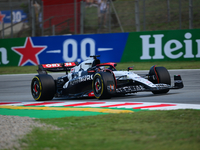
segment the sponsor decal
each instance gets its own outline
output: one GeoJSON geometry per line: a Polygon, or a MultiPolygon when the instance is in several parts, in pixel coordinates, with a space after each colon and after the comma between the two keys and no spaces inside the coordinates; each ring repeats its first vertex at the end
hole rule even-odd
{"type": "Polygon", "coordinates": [[[137,81],[142,83],[151,87],[155,87],[155,85],[150,81],[141,77],[135,77],[134,79],[137,81]]]}
{"type": "Polygon", "coordinates": [[[0,23],[1,23],[5,22],[3,20],[6,15],[4,14],[2,14],[1,10],[0,13],[0,23]]]}
{"type": "Polygon", "coordinates": [[[134,86],[129,86],[118,88],[116,90],[117,93],[129,93],[130,92],[131,93],[132,92],[145,91],[145,88],[141,85],[138,85],[134,86]]]}
{"type": "Polygon", "coordinates": [[[155,84],[158,89],[166,89],[170,88],[170,85],[164,84],[155,84]]]}
{"type": "Polygon", "coordinates": [[[64,66],[67,67],[72,67],[77,65],[73,62],[69,62],[71,63],[64,63],[64,66]]]}
{"type": "Polygon", "coordinates": [[[84,76],[78,77],[70,81],[70,85],[74,85],[79,83],[91,80],[93,80],[93,75],[86,75],[84,76]]]}
{"type": "MultiPolygon", "coordinates": [[[[53,64],[44,64],[42,65],[44,69],[45,68],[58,68],[63,67],[63,65],[60,63],[55,63],[53,64]]],[[[72,67],[77,65],[73,62],[69,62],[71,63],[64,63],[64,68],[65,67],[72,67]]]]}
{"type": "Polygon", "coordinates": [[[54,64],[46,64],[42,65],[44,69],[45,68],[57,68],[62,67],[62,65],[58,63],[54,64]]]}
{"type": "Polygon", "coordinates": [[[122,56],[121,62],[136,61],[136,62],[143,61],[169,61],[177,60],[181,61],[190,60],[200,60],[200,30],[198,29],[194,29],[190,30],[173,30],[159,31],[139,32],[129,33],[129,37],[127,41],[127,43],[122,56]]]}
{"type": "Polygon", "coordinates": [[[38,65],[40,63],[39,60],[38,56],[42,51],[46,49],[47,46],[35,46],[33,43],[31,38],[29,37],[27,38],[26,39],[26,40],[24,44],[24,46],[16,47],[12,47],[12,50],[19,54],[20,56],[20,60],[18,66],[23,66],[27,63],[29,62],[33,64],[34,65],[38,65]]]}
{"type": "MultiPolygon", "coordinates": [[[[15,23],[19,22],[27,18],[27,14],[22,10],[13,10],[12,13],[12,22],[15,23]]],[[[4,11],[0,11],[0,23],[11,23],[11,12],[10,10],[6,10],[4,11]]],[[[24,21],[26,22],[29,20],[24,21]]]]}
{"type": "Polygon", "coordinates": [[[1,58],[2,61],[0,61],[0,65],[1,63],[6,65],[7,64],[9,63],[9,60],[7,60],[7,50],[4,48],[0,48],[1,58]]]}
{"type": "Polygon", "coordinates": [[[94,92],[93,91],[89,93],[88,96],[89,97],[94,97],[94,92]]]}
{"type": "Polygon", "coordinates": [[[73,68],[72,67],[70,71],[71,73],[75,72],[75,69],[73,68]]]}
{"type": "MultiPolygon", "coordinates": [[[[92,55],[101,55],[100,59],[102,63],[110,61],[115,62],[120,62],[121,57],[126,41],[128,37],[128,33],[117,33],[113,34],[99,34],[83,35],[61,36],[36,37],[19,38],[9,39],[0,39],[0,48],[5,48],[7,52],[7,59],[9,63],[3,61],[4,57],[0,55],[1,62],[0,66],[19,66],[32,65],[45,64],[66,63],[67,61],[66,67],[70,66],[75,66],[75,64],[69,62],[81,62],[91,58],[89,57],[92,55]],[[111,56],[113,57],[108,57],[111,56]]],[[[0,52],[0,54],[3,53],[5,52],[0,52]]]]}
{"type": "Polygon", "coordinates": [[[107,85],[107,90],[110,91],[110,92],[115,90],[115,85],[113,83],[111,86],[111,83],[108,87],[107,85]]]}
{"type": "Polygon", "coordinates": [[[141,35],[140,37],[142,40],[142,56],[140,57],[141,61],[143,59],[163,59],[164,57],[164,55],[162,53],[162,45],[164,46],[163,49],[164,54],[169,58],[174,59],[175,59],[179,58],[183,56],[185,58],[200,58],[200,39],[196,39],[193,43],[197,45],[197,52],[196,56],[192,51],[193,47],[192,40],[192,34],[189,32],[188,32],[184,34],[185,40],[183,40],[183,42],[176,39],[172,39],[165,42],[167,43],[163,43],[164,34],[160,34],[154,35],[153,36],[155,42],[153,43],[148,42],[150,41],[151,35],[141,35]],[[151,58],[150,53],[150,49],[153,48],[154,50],[154,54],[151,58]],[[184,52],[179,50],[184,47],[182,46],[186,47],[182,50],[184,50],[184,52]],[[177,52],[177,53],[174,52],[178,51],[177,52]]]}
{"type": "Polygon", "coordinates": [[[182,83],[182,80],[174,80],[174,83],[182,83]]]}

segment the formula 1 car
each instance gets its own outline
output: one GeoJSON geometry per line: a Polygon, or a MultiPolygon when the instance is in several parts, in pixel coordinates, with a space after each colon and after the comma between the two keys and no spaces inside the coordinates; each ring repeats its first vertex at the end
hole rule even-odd
{"type": "Polygon", "coordinates": [[[38,74],[32,79],[31,86],[31,92],[34,99],[38,101],[51,100],[55,97],[64,97],[64,96],[73,98],[88,97],[94,97],[98,99],[105,99],[113,97],[111,96],[124,95],[128,93],[133,93],[145,91],[149,91],[155,94],[160,94],[167,93],[171,89],[178,89],[183,88],[183,83],[180,75],[174,75],[174,86],[171,86],[171,79],[169,73],[167,69],[163,67],[158,67],[155,65],[150,68],[149,73],[142,76],[134,73],[129,66],[127,71],[117,71],[115,67],[116,67],[117,63],[100,63],[99,56],[89,56],[92,58],[80,63],[74,62],[60,63],[48,64],[44,64],[38,65],[38,74]],[[48,71],[57,72],[65,71],[66,74],[56,79],[52,79],[54,78],[46,72],[48,71]]]}

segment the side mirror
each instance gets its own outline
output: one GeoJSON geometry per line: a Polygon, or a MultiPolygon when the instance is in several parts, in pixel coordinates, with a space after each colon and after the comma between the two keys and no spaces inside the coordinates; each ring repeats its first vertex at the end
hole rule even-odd
{"type": "Polygon", "coordinates": [[[130,71],[128,70],[133,70],[133,67],[127,67],[129,68],[126,70],[130,71]]]}

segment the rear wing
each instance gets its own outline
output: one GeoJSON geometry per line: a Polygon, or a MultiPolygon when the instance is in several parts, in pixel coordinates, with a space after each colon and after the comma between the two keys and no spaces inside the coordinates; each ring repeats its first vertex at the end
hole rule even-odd
{"type": "Polygon", "coordinates": [[[47,74],[47,71],[54,72],[70,71],[70,69],[74,67],[79,65],[79,63],[77,62],[68,62],[66,63],[60,63],[46,64],[42,64],[38,65],[38,70],[36,71],[40,74],[47,74]]]}

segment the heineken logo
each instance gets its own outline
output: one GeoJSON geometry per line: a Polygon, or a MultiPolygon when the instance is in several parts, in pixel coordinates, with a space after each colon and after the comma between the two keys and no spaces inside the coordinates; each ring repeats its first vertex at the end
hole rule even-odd
{"type": "MultiPolygon", "coordinates": [[[[23,66],[27,64],[27,63],[31,63],[33,65],[38,65],[40,63],[38,57],[38,56],[42,51],[46,49],[47,46],[42,46],[34,45],[31,38],[29,37],[27,37],[23,46],[21,46],[11,47],[12,50],[20,56],[20,58],[18,62],[18,66],[23,66]]],[[[0,49],[1,58],[0,65],[1,63],[5,65],[9,63],[10,61],[9,59],[8,61],[7,49],[3,47],[1,48],[0,49]]]]}
{"type": "Polygon", "coordinates": [[[7,58],[7,50],[4,48],[0,48],[1,56],[2,58],[0,64],[2,63],[3,64],[8,64],[9,62],[7,58]]]}
{"type": "Polygon", "coordinates": [[[184,35],[185,40],[181,41],[177,39],[173,39],[169,40],[165,43],[163,41],[164,34],[158,34],[151,36],[153,37],[155,42],[153,43],[148,42],[150,41],[151,35],[141,35],[140,37],[142,40],[142,55],[140,58],[141,60],[156,59],[164,59],[163,51],[168,58],[175,59],[179,58],[183,56],[185,58],[200,58],[200,39],[196,39],[194,42],[192,39],[192,34],[188,32],[184,35]],[[197,52],[195,55],[193,52],[193,43],[196,44],[197,48],[197,52]],[[154,56],[150,56],[150,49],[154,49],[154,56]],[[183,48],[184,46],[184,52],[179,50],[183,48]],[[165,46],[162,48],[163,44],[165,46]]]}
{"type": "Polygon", "coordinates": [[[12,50],[19,54],[20,56],[20,60],[18,66],[23,66],[28,62],[32,63],[34,65],[38,65],[39,63],[38,55],[44,50],[45,50],[47,46],[38,46],[34,45],[30,37],[27,37],[24,46],[18,47],[12,47],[12,50]]]}

